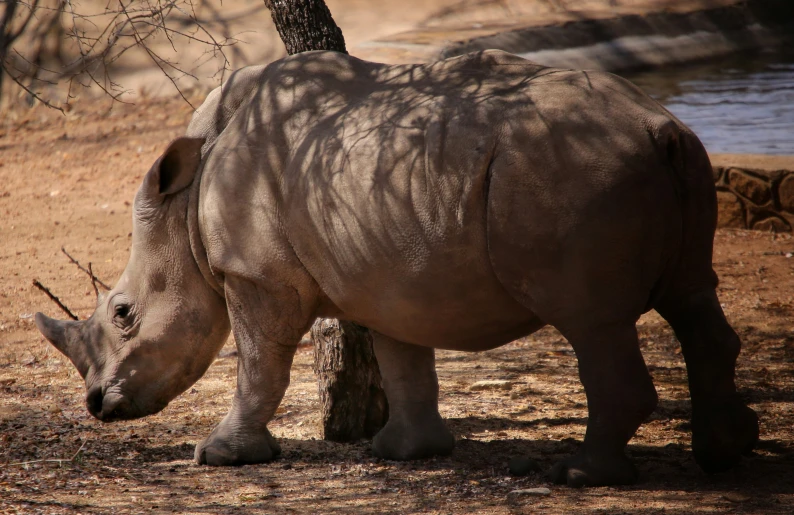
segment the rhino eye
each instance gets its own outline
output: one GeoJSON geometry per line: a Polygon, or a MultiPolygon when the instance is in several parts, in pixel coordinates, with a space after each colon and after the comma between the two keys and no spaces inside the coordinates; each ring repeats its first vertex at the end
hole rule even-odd
{"type": "Polygon", "coordinates": [[[126,336],[131,336],[130,331],[134,331],[136,326],[135,321],[136,316],[134,306],[130,304],[122,302],[118,302],[113,307],[113,314],[112,323],[124,332],[126,336]]]}
{"type": "Polygon", "coordinates": [[[115,306],[114,313],[114,317],[121,320],[125,319],[129,315],[130,311],[129,305],[124,304],[120,304],[115,306]]]}

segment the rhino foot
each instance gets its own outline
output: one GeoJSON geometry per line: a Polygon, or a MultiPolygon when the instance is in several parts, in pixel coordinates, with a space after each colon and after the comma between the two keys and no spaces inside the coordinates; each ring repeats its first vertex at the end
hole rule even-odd
{"type": "Polygon", "coordinates": [[[194,458],[199,465],[222,466],[233,466],[268,462],[282,453],[279,445],[267,429],[255,434],[240,434],[227,428],[222,422],[207,438],[196,446],[194,458]]]}
{"type": "Polygon", "coordinates": [[[394,460],[410,460],[449,455],[454,448],[455,442],[454,437],[436,411],[435,416],[426,417],[420,422],[416,421],[398,420],[391,418],[381,431],[376,434],[373,440],[372,449],[374,455],[380,458],[394,460]]]}
{"type": "Polygon", "coordinates": [[[578,488],[588,486],[623,485],[636,483],[639,474],[632,462],[623,454],[615,456],[594,458],[583,451],[554,465],[548,474],[550,479],[557,484],[566,484],[571,487],[578,488]]]}
{"type": "Polygon", "coordinates": [[[707,473],[716,473],[724,471],[732,467],[738,463],[742,454],[747,454],[754,448],[759,438],[759,427],[758,418],[755,412],[737,399],[729,403],[705,408],[704,412],[695,411],[693,418],[693,451],[697,464],[707,473]]]}

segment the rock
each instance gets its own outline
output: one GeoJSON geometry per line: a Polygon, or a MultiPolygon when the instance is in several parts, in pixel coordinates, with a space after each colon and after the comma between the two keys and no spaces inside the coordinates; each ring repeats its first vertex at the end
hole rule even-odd
{"type": "Polygon", "coordinates": [[[746,228],[744,213],[744,208],[738,197],[734,194],[728,191],[717,191],[718,209],[718,227],[723,228],[746,228]]]}
{"type": "Polygon", "coordinates": [[[722,495],[724,499],[734,503],[742,503],[747,501],[751,498],[749,495],[743,494],[739,492],[729,492],[722,495]]]}
{"type": "Polygon", "coordinates": [[[792,213],[794,213],[794,173],[789,173],[781,182],[778,188],[778,195],[782,210],[792,213]]]}
{"type": "Polygon", "coordinates": [[[729,170],[728,175],[728,182],[732,190],[751,201],[758,206],[762,206],[768,203],[772,197],[771,186],[765,181],[756,177],[741,169],[734,168],[729,170]]]}
{"type": "Polygon", "coordinates": [[[514,384],[512,381],[504,380],[481,380],[483,381],[478,381],[471,385],[469,389],[472,391],[497,390],[511,390],[514,384]]]}
{"type": "Polygon", "coordinates": [[[755,222],[754,222],[751,229],[762,231],[779,233],[782,232],[791,232],[791,227],[787,222],[781,218],[775,216],[771,216],[755,222]]]}
{"type": "Polygon", "coordinates": [[[719,183],[722,178],[724,174],[724,167],[718,166],[713,166],[712,170],[713,172],[713,178],[715,183],[719,183]]]}
{"type": "Polygon", "coordinates": [[[540,497],[547,496],[551,494],[551,489],[543,487],[537,487],[539,488],[522,489],[518,490],[514,490],[509,493],[507,497],[508,501],[515,501],[523,497],[540,497]]]}
{"type": "Polygon", "coordinates": [[[513,457],[508,464],[509,473],[514,476],[524,476],[533,472],[539,472],[541,469],[540,464],[536,461],[527,457],[513,457]]]}

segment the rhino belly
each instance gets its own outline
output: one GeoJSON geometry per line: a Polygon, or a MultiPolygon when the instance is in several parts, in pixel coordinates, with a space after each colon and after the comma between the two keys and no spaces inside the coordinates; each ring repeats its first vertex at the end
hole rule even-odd
{"type": "Polygon", "coordinates": [[[535,331],[544,325],[537,316],[514,300],[497,281],[488,267],[460,270],[453,266],[448,270],[438,267],[413,277],[402,274],[390,274],[381,270],[378,276],[348,283],[348,287],[332,293],[331,298],[342,311],[343,316],[397,340],[424,346],[451,350],[478,351],[494,348],[535,331]]]}

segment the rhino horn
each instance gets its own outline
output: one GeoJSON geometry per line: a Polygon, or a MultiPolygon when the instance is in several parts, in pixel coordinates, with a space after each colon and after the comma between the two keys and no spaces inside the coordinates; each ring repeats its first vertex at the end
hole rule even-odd
{"type": "Polygon", "coordinates": [[[82,349],[80,340],[76,337],[82,322],[76,321],[62,321],[53,319],[39,312],[35,316],[35,322],[37,327],[44,337],[58,349],[62,353],[71,360],[83,378],[85,377],[89,367],[84,350],[82,349]]]}

